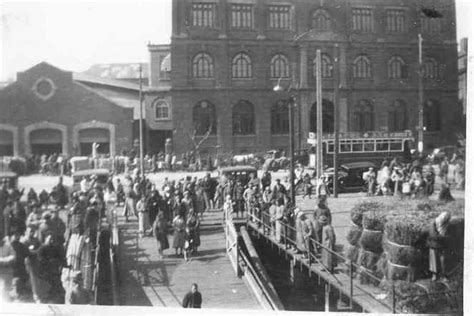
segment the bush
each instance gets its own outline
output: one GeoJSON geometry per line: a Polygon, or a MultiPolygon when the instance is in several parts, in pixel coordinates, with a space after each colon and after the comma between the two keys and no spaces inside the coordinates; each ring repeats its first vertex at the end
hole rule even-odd
{"type": "Polygon", "coordinates": [[[388,240],[394,243],[401,245],[413,246],[418,245],[420,240],[423,236],[425,226],[428,221],[427,216],[420,214],[411,214],[409,215],[401,215],[389,217],[385,223],[384,228],[385,233],[388,240]]]}
{"type": "Polygon", "coordinates": [[[386,208],[383,204],[376,202],[368,201],[364,201],[355,205],[351,210],[350,214],[352,222],[356,225],[360,227],[362,226],[362,222],[364,213],[369,212],[376,212],[384,210],[386,208]]]}
{"type": "Polygon", "coordinates": [[[413,266],[418,259],[421,254],[420,250],[414,247],[410,246],[406,246],[400,245],[393,243],[388,240],[384,241],[384,249],[388,256],[389,260],[393,263],[397,265],[408,266],[413,266]]]}
{"type": "Polygon", "coordinates": [[[363,229],[361,237],[359,241],[360,246],[365,250],[366,250],[379,254],[383,252],[382,242],[383,240],[383,233],[380,231],[374,231],[363,229]]]}
{"type": "Polygon", "coordinates": [[[354,246],[358,245],[358,243],[362,233],[362,229],[358,226],[354,225],[351,225],[346,237],[349,244],[354,246]]]}
{"type": "Polygon", "coordinates": [[[371,211],[363,214],[363,219],[362,223],[365,230],[366,229],[376,231],[383,231],[384,227],[385,216],[381,213],[376,211],[371,211]]]}
{"type": "Polygon", "coordinates": [[[369,273],[373,275],[376,270],[378,261],[381,255],[364,249],[360,249],[358,258],[357,263],[359,265],[363,268],[359,273],[359,279],[362,284],[366,284],[369,283],[378,286],[379,284],[378,280],[374,279],[369,273]]]}
{"type": "Polygon", "coordinates": [[[354,262],[357,262],[358,257],[360,248],[354,245],[348,245],[345,250],[345,257],[350,260],[354,262]]]}

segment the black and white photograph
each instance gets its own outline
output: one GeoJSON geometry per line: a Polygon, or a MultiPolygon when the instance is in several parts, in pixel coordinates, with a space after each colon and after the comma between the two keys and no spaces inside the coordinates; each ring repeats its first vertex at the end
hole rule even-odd
{"type": "Polygon", "coordinates": [[[468,228],[473,224],[473,186],[468,176],[474,156],[469,139],[474,127],[467,124],[474,116],[468,105],[474,99],[473,76],[474,56],[468,39],[474,32],[474,3],[469,0],[163,0],[27,1],[1,0],[0,5],[0,315],[183,314],[220,315],[224,313],[253,315],[310,314],[379,314],[468,315],[474,312],[474,268],[474,235],[468,228]]]}

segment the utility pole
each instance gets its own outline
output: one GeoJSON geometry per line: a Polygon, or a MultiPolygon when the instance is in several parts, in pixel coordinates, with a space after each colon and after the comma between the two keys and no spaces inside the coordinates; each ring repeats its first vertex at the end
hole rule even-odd
{"type": "Polygon", "coordinates": [[[322,117],[322,106],[321,71],[321,51],[318,49],[316,52],[316,133],[317,141],[316,164],[316,172],[318,180],[322,175],[323,161],[322,144],[322,133],[323,129],[322,126],[323,122],[322,117]]]}
{"type": "Polygon", "coordinates": [[[295,101],[291,95],[288,101],[289,126],[289,136],[290,158],[290,193],[290,197],[292,205],[295,206],[295,176],[294,171],[295,173],[294,153],[295,149],[294,142],[294,113],[293,109],[295,101]]]}
{"type": "Polygon", "coordinates": [[[418,35],[418,151],[421,157],[424,149],[424,119],[423,98],[424,98],[423,93],[423,67],[422,50],[422,46],[423,38],[420,32],[418,35]]]}
{"type": "Polygon", "coordinates": [[[339,167],[338,163],[339,143],[339,95],[340,75],[339,70],[340,72],[339,63],[339,48],[337,44],[335,46],[335,53],[334,66],[335,76],[334,99],[334,139],[333,162],[334,171],[333,184],[333,195],[336,199],[338,196],[338,167],[339,167]]]}
{"type": "Polygon", "coordinates": [[[144,172],[143,153],[143,111],[142,106],[143,108],[142,95],[142,66],[140,62],[139,69],[139,134],[140,164],[140,173],[142,180],[144,177],[144,172]]]}

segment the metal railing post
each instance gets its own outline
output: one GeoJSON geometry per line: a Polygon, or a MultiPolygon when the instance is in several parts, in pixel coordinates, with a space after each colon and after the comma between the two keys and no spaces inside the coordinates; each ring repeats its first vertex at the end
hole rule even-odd
{"type": "Polygon", "coordinates": [[[396,284],[392,283],[392,313],[396,314],[396,300],[395,285],[396,284]]]}
{"type": "Polygon", "coordinates": [[[285,251],[288,247],[287,240],[287,229],[288,229],[287,225],[282,223],[284,226],[284,239],[285,251]]]}
{"type": "Polygon", "coordinates": [[[351,259],[350,261],[350,304],[349,302],[351,311],[353,308],[353,263],[351,259]]]}

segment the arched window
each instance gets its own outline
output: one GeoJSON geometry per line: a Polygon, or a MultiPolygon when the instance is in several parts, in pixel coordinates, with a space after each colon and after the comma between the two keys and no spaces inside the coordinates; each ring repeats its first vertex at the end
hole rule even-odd
{"type": "Polygon", "coordinates": [[[406,130],[408,125],[407,120],[406,106],[403,100],[395,100],[390,106],[388,114],[388,127],[389,131],[394,132],[402,131],[406,130]]]}
{"type": "MultiPolygon", "coordinates": [[[[321,74],[322,78],[332,78],[333,76],[333,65],[331,57],[327,54],[321,54],[321,74]]],[[[313,63],[313,75],[316,79],[316,58],[314,58],[313,63]]]]}
{"type": "Polygon", "coordinates": [[[361,100],[354,106],[354,113],[353,130],[359,132],[374,131],[374,109],[373,104],[366,100],[361,100]]]}
{"type": "Polygon", "coordinates": [[[326,10],[320,9],[316,9],[312,14],[311,23],[311,27],[312,29],[321,30],[330,30],[331,26],[331,20],[330,16],[326,10]]]}
{"type": "Polygon", "coordinates": [[[249,101],[242,100],[233,106],[232,113],[232,123],[233,135],[250,135],[255,134],[255,127],[254,106],[249,101]]]}
{"type": "Polygon", "coordinates": [[[170,119],[170,110],[169,105],[166,101],[162,99],[159,99],[154,101],[153,105],[155,112],[155,120],[166,120],[170,119]]]}
{"type": "Polygon", "coordinates": [[[434,100],[430,99],[425,102],[423,114],[424,114],[424,120],[423,125],[428,132],[433,131],[438,131],[441,129],[440,114],[440,110],[439,103],[434,100]]]}
{"type": "Polygon", "coordinates": [[[435,59],[431,58],[426,58],[423,63],[423,74],[424,78],[431,79],[438,79],[439,77],[439,67],[438,63],[435,59]]]}
{"type": "Polygon", "coordinates": [[[289,63],[287,57],[281,54],[277,54],[272,57],[271,62],[270,74],[271,78],[277,79],[280,78],[289,78],[290,76],[290,70],[289,63]]]}
{"type": "Polygon", "coordinates": [[[232,77],[235,78],[251,78],[252,76],[252,65],[250,57],[247,54],[243,53],[238,53],[232,60],[232,77]]]}
{"type": "Polygon", "coordinates": [[[279,100],[272,106],[271,111],[271,133],[275,135],[282,134],[288,134],[289,130],[289,120],[288,101],[279,100]]]}
{"type": "Polygon", "coordinates": [[[389,59],[388,64],[388,77],[391,79],[399,79],[406,78],[407,76],[406,72],[406,68],[404,60],[400,57],[396,56],[389,59]]]}
{"type": "Polygon", "coordinates": [[[193,126],[196,132],[196,135],[205,135],[210,129],[212,135],[216,134],[216,113],[215,106],[211,103],[204,100],[199,102],[194,106],[193,111],[193,126]]]}
{"type": "Polygon", "coordinates": [[[353,65],[353,77],[356,78],[363,78],[361,79],[367,78],[371,78],[372,76],[371,64],[369,58],[365,55],[360,55],[354,60],[353,65]]]}
{"type": "MultiPolygon", "coordinates": [[[[326,99],[323,99],[322,102],[323,125],[322,127],[323,133],[334,133],[334,106],[332,102],[326,99]]],[[[310,112],[310,130],[315,133],[317,129],[316,123],[317,119],[316,110],[316,103],[313,103],[310,112]]]]}
{"type": "Polygon", "coordinates": [[[193,59],[192,66],[192,73],[194,78],[213,78],[214,76],[214,64],[213,60],[211,56],[205,53],[201,52],[201,53],[196,54],[193,59]]]}

